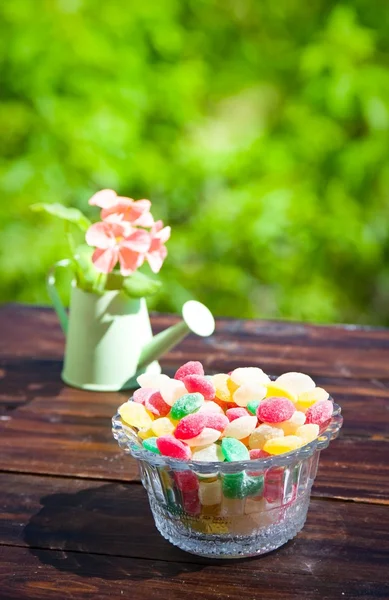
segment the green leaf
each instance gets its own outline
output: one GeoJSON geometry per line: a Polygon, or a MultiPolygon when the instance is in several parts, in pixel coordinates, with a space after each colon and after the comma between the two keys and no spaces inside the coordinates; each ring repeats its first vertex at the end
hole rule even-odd
{"type": "Polygon", "coordinates": [[[152,279],[141,273],[138,271],[133,274],[123,279],[123,285],[122,283],[123,290],[129,297],[138,298],[151,295],[156,293],[161,286],[161,282],[157,280],[152,279]]]}
{"type": "Polygon", "coordinates": [[[95,292],[99,286],[101,275],[95,268],[91,259],[94,249],[83,243],[82,245],[78,246],[74,255],[74,260],[76,271],[76,277],[78,286],[86,291],[95,292]]]}
{"type": "Polygon", "coordinates": [[[75,208],[70,208],[58,203],[49,204],[43,203],[38,203],[30,206],[31,210],[38,212],[45,212],[49,214],[57,217],[67,222],[69,222],[79,227],[82,231],[86,231],[90,227],[91,223],[90,221],[82,212],[75,208]]]}

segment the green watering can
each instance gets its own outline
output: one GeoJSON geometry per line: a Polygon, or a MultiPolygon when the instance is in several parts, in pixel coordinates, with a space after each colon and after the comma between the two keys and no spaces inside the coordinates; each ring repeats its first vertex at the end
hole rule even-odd
{"type": "Polygon", "coordinates": [[[66,338],[66,344],[63,370],[61,375],[64,382],[74,387],[95,391],[114,391],[137,387],[136,379],[141,373],[160,374],[161,368],[157,359],[183,339],[188,333],[192,332],[203,337],[211,335],[215,327],[214,319],[209,309],[199,302],[191,300],[185,303],[182,310],[183,320],[153,337],[145,298],[131,299],[119,290],[107,291],[100,295],[84,291],[72,283],[69,317],[62,303],[56,287],[55,273],[57,267],[67,267],[71,261],[64,260],[57,263],[48,275],[47,288],[66,338]]]}

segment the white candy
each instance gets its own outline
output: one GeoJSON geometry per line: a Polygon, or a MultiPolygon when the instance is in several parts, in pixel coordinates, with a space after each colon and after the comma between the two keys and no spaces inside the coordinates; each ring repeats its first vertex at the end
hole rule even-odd
{"type": "Polygon", "coordinates": [[[320,429],[318,425],[316,424],[305,424],[299,427],[298,427],[295,434],[303,438],[304,442],[304,443],[308,443],[314,440],[319,434],[320,429]]]}
{"type": "Polygon", "coordinates": [[[295,411],[290,419],[279,423],[272,424],[273,427],[278,428],[283,431],[285,435],[294,435],[298,427],[304,425],[306,418],[305,414],[300,411],[295,411]]]}
{"type": "Polygon", "coordinates": [[[204,482],[200,482],[199,487],[199,498],[202,505],[206,506],[210,506],[215,505],[220,503],[222,498],[222,493],[221,482],[218,480],[208,483],[204,482]]]}
{"type": "Polygon", "coordinates": [[[222,408],[216,403],[212,401],[206,401],[200,408],[197,412],[200,413],[211,413],[209,412],[224,414],[224,412],[222,408]]]}
{"type": "Polygon", "coordinates": [[[265,398],[267,392],[267,388],[261,384],[255,385],[250,383],[241,385],[233,394],[233,400],[238,406],[242,407],[246,407],[248,403],[252,400],[261,400],[265,398]]]}
{"type": "Polygon", "coordinates": [[[266,384],[270,382],[270,378],[264,373],[262,369],[255,367],[241,367],[243,368],[238,368],[233,371],[230,376],[231,380],[238,385],[250,384],[254,384],[262,385],[266,384]]]}
{"type": "Polygon", "coordinates": [[[270,439],[280,437],[282,437],[284,434],[283,430],[272,426],[267,424],[261,424],[258,428],[254,430],[249,439],[249,449],[263,449],[264,444],[270,439]]]}
{"type": "Polygon", "coordinates": [[[226,427],[223,433],[223,437],[232,437],[240,440],[248,436],[253,432],[257,425],[257,417],[253,416],[244,416],[236,419],[230,422],[226,427]]]}
{"type": "Polygon", "coordinates": [[[212,444],[220,438],[221,432],[216,430],[212,428],[207,428],[206,426],[200,434],[192,438],[184,440],[186,441],[184,442],[190,446],[206,446],[212,444]]]}
{"type": "Polygon", "coordinates": [[[159,392],[161,384],[165,381],[170,380],[169,376],[163,374],[142,373],[137,379],[138,384],[143,388],[147,387],[152,388],[156,388],[159,392]]]}
{"type": "Polygon", "coordinates": [[[315,387],[315,382],[307,375],[303,373],[297,372],[289,372],[283,374],[276,379],[275,384],[281,386],[290,391],[294,394],[298,395],[304,392],[313,390],[315,387]]]}
{"type": "Polygon", "coordinates": [[[183,382],[178,380],[167,378],[167,380],[164,380],[160,386],[160,392],[164,400],[168,405],[173,406],[174,402],[184,395],[188,393],[183,382]]]}
{"type": "Polygon", "coordinates": [[[199,447],[193,451],[192,458],[193,461],[208,462],[217,462],[224,461],[225,459],[220,446],[214,443],[207,446],[199,447]]]}

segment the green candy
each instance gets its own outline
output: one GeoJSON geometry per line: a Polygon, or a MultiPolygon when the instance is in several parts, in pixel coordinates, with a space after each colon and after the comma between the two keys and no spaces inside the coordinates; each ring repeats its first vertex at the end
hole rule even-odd
{"type": "Polygon", "coordinates": [[[246,480],[245,485],[246,495],[251,496],[261,496],[263,492],[264,486],[264,476],[248,476],[246,480]]]}
{"type": "Polygon", "coordinates": [[[187,394],[176,400],[171,409],[170,413],[170,417],[174,420],[179,420],[188,415],[197,411],[204,403],[204,398],[202,394],[198,393],[194,393],[190,394],[187,394]]]}
{"type": "Polygon", "coordinates": [[[245,495],[245,475],[243,471],[239,473],[231,474],[225,474],[222,478],[222,489],[224,497],[231,499],[242,499],[245,495]]]}
{"type": "Polygon", "coordinates": [[[240,441],[234,438],[228,437],[223,438],[221,445],[222,452],[227,462],[249,460],[250,456],[247,447],[240,441]]]}
{"type": "Polygon", "coordinates": [[[249,412],[253,415],[256,415],[257,409],[259,405],[261,402],[261,400],[258,400],[257,399],[249,401],[246,407],[249,412]]]}
{"type": "Polygon", "coordinates": [[[147,450],[156,454],[160,454],[160,452],[158,448],[156,443],[157,437],[151,437],[144,440],[143,441],[143,447],[147,450]]]}

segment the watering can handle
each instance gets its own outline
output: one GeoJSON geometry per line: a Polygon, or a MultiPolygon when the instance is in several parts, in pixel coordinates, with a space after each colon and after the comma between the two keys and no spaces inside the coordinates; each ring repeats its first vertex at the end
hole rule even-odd
{"type": "Polygon", "coordinates": [[[65,308],[63,304],[58,291],[56,287],[56,272],[58,268],[65,268],[69,266],[71,262],[69,259],[64,259],[54,264],[50,270],[47,276],[46,281],[46,285],[48,293],[58,317],[62,329],[66,336],[68,326],[68,316],[65,308]]]}

